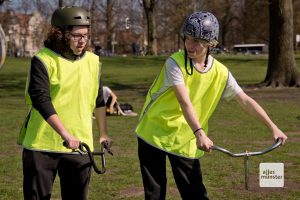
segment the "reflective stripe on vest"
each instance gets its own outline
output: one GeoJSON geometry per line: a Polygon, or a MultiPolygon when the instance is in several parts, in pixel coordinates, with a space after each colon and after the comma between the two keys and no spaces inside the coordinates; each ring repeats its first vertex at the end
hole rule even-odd
{"type": "MultiPolygon", "coordinates": [[[[161,93],[158,93],[163,85],[164,77],[164,69],[162,69],[160,73],[152,85],[148,92],[139,122],[136,129],[137,136],[153,146],[173,154],[190,158],[199,158],[205,153],[196,147],[196,139],[191,129],[187,123],[183,115],[182,110],[176,97],[174,91],[171,87],[161,93]]],[[[214,111],[220,100],[228,79],[228,69],[223,65],[214,59],[212,68],[207,73],[199,73],[195,69],[193,75],[187,75],[184,63],[184,52],[178,52],[170,56],[179,66],[183,74],[185,85],[196,114],[200,123],[206,132],[208,132],[208,121],[214,111]]]]}
{"type": "MultiPolygon", "coordinates": [[[[81,141],[87,143],[93,152],[92,116],[98,93],[100,68],[99,57],[90,52],[86,52],[84,56],[79,60],[74,61],[66,59],[46,48],[42,48],[36,55],[37,58],[42,61],[48,73],[50,84],[50,93],[51,101],[60,119],[69,133],[76,137],[81,141]]],[[[31,112],[27,127],[26,134],[22,145],[26,148],[45,151],[62,152],[71,152],[62,145],[63,141],[59,134],[46,122],[37,110],[33,108],[31,112]]],[[[30,98],[26,89],[26,98],[27,104],[31,104],[30,98]]]]}

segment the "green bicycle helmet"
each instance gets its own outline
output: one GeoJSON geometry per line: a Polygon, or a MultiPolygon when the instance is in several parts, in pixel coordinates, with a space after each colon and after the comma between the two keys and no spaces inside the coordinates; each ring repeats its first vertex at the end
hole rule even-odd
{"type": "Polygon", "coordinates": [[[61,29],[65,29],[68,26],[90,26],[90,17],[87,11],[80,7],[73,6],[71,7],[62,7],[55,10],[52,16],[51,21],[51,25],[54,26],[55,26],[61,29]]]}

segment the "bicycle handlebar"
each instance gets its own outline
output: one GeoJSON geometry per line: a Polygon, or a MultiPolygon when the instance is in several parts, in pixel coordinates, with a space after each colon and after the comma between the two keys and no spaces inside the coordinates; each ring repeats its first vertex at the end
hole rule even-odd
{"type": "MultiPolygon", "coordinates": [[[[80,142],[79,148],[79,152],[82,153],[82,152],[87,153],[90,159],[92,166],[94,170],[97,174],[104,174],[106,171],[106,162],[105,155],[105,151],[106,149],[109,154],[113,155],[112,151],[111,150],[107,141],[105,141],[101,143],[101,148],[100,152],[91,152],[90,148],[89,147],[86,143],[82,142],[80,142]],[[101,169],[98,168],[95,160],[93,155],[100,155],[102,160],[101,169]]],[[[67,143],[65,142],[63,142],[63,144],[66,148],[67,147],[67,143]]]]}
{"type": "Polygon", "coordinates": [[[247,151],[243,153],[233,153],[230,151],[221,147],[217,146],[213,146],[212,148],[213,150],[217,150],[230,156],[235,157],[245,157],[261,155],[269,152],[277,148],[281,145],[283,140],[280,138],[278,139],[277,139],[276,143],[272,145],[272,146],[261,151],[255,152],[247,152],[247,151]]]}
{"type": "Polygon", "coordinates": [[[265,149],[261,151],[255,152],[248,152],[246,149],[246,152],[242,153],[233,153],[230,151],[221,147],[217,146],[213,146],[212,148],[213,150],[217,150],[228,155],[232,157],[244,157],[244,161],[245,175],[245,189],[248,190],[248,184],[249,180],[248,171],[248,160],[250,156],[255,156],[264,154],[269,152],[277,148],[281,145],[283,141],[282,138],[278,138],[275,144],[272,145],[272,146],[265,149]]]}
{"type": "Polygon", "coordinates": [[[85,152],[85,149],[84,151],[83,146],[86,150],[86,152],[87,152],[92,164],[94,171],[98,174],[104,174],[106,171],[106,160],[104,154],[105,156],[105,149],[102,143],[101,152],[91,152],[90,148],[89,147],[86,143],[81,142],[79,148],[81,151],[85,152]],[[101,155],[102,165],[101,164],[101,168],[99,171],[99,168],[97,166],[94,158],[93,155],[101,155]]]}

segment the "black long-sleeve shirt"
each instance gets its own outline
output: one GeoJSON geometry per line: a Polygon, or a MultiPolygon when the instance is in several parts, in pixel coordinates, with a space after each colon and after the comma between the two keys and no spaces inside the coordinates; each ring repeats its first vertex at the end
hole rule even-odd
{"type": "MultiPolygon", "coordinates": [[[[34,56],[31,61],[30,77],[29,81],[28,92],[30,96],[32,102],[32,106],[37,110],[39,111],[39,112],[45,120],[52,115],[56,113],[55,109],[51,101],[50,92],[50,83],[48,73],[44,65],[38,58],[34,56]]],[[[98,93],[98,95],[96,99],[96,108],[99,107],[104,107],[105,105],[104,99],[103,96],[103,85],[101,80],[100,78],[98,93]]],[[[72,58],[76,59],[76,56],[72,58]]]]}

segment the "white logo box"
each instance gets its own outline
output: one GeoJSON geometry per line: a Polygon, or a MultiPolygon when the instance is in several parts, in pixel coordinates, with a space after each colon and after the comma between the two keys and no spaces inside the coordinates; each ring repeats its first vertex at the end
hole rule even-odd
{"type": "Polygon", "coordinates": [[[284,164],[282,163],[260,163],[260,167],[259,165],[260,170],[259,177],[260,187],[284,187],[284,164]]]}

